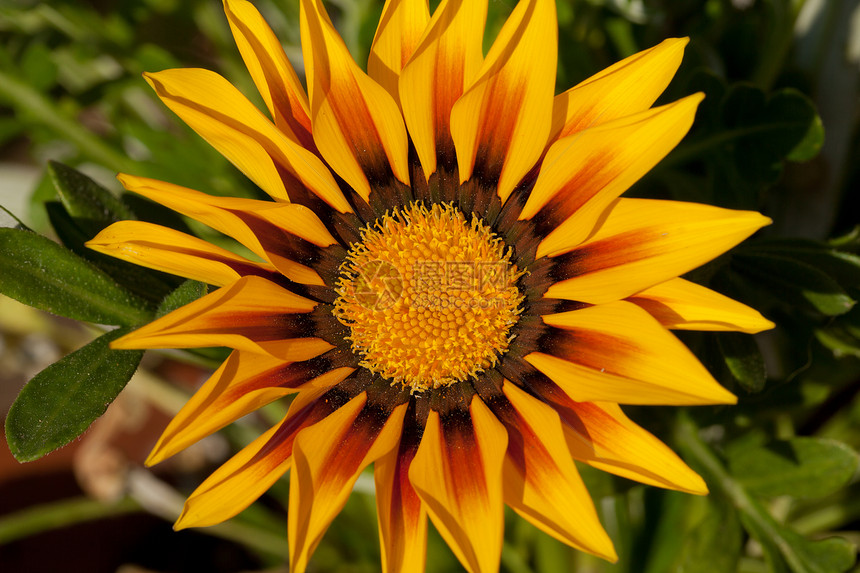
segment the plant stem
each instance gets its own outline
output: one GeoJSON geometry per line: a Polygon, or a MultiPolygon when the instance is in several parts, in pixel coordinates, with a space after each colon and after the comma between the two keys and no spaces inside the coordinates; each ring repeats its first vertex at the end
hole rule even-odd
{"type": "Polygon", "coordinates": [[[29,85],[7,73],[0,71],[0,96],[7,98],[19,114],[25,111],[32,120],[54,131],[62,138],[74,143],[82,153],[95,162],[117,172],[133,170],[134,162],[115,150],[88,130],[82,127],[80,123],[61,114],[49,99],[29,85]]]}
{"type": "Polygon", "coordinates": [[[60,501],[38,505],[0,518],[0,545],[43,532],[76,524],[134,512],[141,511],[141,506],[131,499],[124,499],[116,503],[106,503],[86,498],[73,498],[60,501]]]}

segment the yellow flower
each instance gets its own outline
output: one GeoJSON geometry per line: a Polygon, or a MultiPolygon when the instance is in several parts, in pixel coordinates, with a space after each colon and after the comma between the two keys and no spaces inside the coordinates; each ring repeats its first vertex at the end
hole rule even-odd
{"type": "Polygon", "coordinates": [[[286,418],[234,456],[192,493],[176,527],[208,526],[240,513],[290,468],[289,533],[291,570],[300,573],[361,472],[373,462],[384,571],[423,571],[428,516],[469,572],[496,571],[500,562],[504,503],[543,531],[569,545],[614,561],[617,556],[574,465],[574,460],[644,483],[699,494],[707,493],[705,483],[663,444],[625,417],[618,404],[692,405],[736,402],[673,335],[670,329],[758,331],[773,326],[753,309],[678,277],[734,246],[770,220],[758,214],[678,202],[618,198],[670,151],[690,129],[701,94],[652,108],[679,65],[687,39],[668,39],[554,97],[558,28],[553,0],[520,0],[485,57],[481,51],[487,0],[443,0],[431,17],[427,0],[387,0],[365,73],[354,63],[319,0],[301,0],[301,30],[308,90],[306,94],[275,36],[254,7],[244,0],[225,0],[226,13],[240,51],[272,118],[268,118],[219,75],[202,69],[176,69],[145,75],[163,102],[271,196],[272,201],[215,197],[159,181],[121,174],[125,187],[233,237],[264,261],[252,261],[175,230],[141,222],[117,222],[91,241],[90,247],[134,262],[222,287],[116,341],[114,348],[231,347],[234,352],[170,423],[147,462],[154,464],[270,401],[295,393],[286,418]]]}

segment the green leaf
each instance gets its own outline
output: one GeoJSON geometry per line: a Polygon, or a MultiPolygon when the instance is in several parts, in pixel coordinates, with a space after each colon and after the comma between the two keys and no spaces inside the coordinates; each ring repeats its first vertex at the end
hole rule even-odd
{"type": "Polygon", "coordinates": [[[765,256],[775,256],[793,259],[816,268],[835,279],[844,288],[860,286],[860,256],[838,249],[827,243],[806,239],[794,238],[759,240],[742,248],[743,252],[755,253],[765,256]]]}
{"type": "Polygon", "coordinates": [[[793,156],[808,159],[816,155],[823,140],[823,131],[815,126],[820,123],[814,104],[801,92],[788,88],[777,91],[768,98],[763,91],[750,85],[738,84],[731,88],[723,103],[723,121],[728,130],[738,135],[732,143],[734,161],[745,178],[751,181],[774,182],[781,170],[781,162],[793,156]]]}
{"type": "Polygon", "coordinates": [[[730,505],[711,502],[704,518],[685,538],[681,559],[676,571],[680,573],[722,573],[736,571],[741,551],[743,538],[740,522],[736,511],[730,505]]]}
{"type": "Polygon", "coordinates": [[[134,213],[117,197],[85,175],[74,169],[57,162],[51,161],[48,167],[48,172],[56,188],[58,196],[68,212],[91,238],[102,229],[112,223],[121,220],[136,219],[134,213]]]}
{"type": "Polygon", "coordinates": [[[192,280],[186,280],[176,289],[166,296],[159,306],[156,312],[156,317],[161,317],[171,312],[204,296],[207,292],[207,285],[201,282],[192,280]]]}
{"type": "Polygon", "coordinates": [[[43,42],[35,41],[29,45],[21,58],[20,66],[20,71],[26,81],[36,89],[41,92],[47,92],[56,84],[57,78],[57,67],[52,58],[52,53],[50,48],[46,46],[43,42]]]}
{"type": "Polygon", "coordinates": [[[806,134],[802,140],[792,149],[786,157],[788,160],[796,162],[805,162],[817,156],[823,145],[825,137],[825,130],[820,116],[816,115],[810,124],[806,134]]]}
{"type": "Polygon", "coordinates": [[[847,313],[856,303],[832,277],[810,264],[784,256],[757,253],[753,251],[742,251],[733,254],[732,263],[736,270],[750,277],[777,297],[792,305],[801,304],[808,306],[828,316],[834,316],[847,313]]]}
{"type": "Polygon", "coordinates": [[[85,246],[86,242],[91,239],[93,235],[84,231],[68,213],[61,203],[54,201],[47,201],[45,207],[51,224],[63,245],[84,258],[106,273],[119,284],[134,294],[154,304],[160,301],[183,280],[174,276],[130,263],[95,251],[85,246]]]}
{"type": "Polygon", "coordinates": [[[129,331],[120,328],[104,335],[48,367],[27,383],[10,409],[6,421],[6,436],[12,454],[20,462],[32,461],[64,445],[85,431],[93,421],[101,415],[124,387],[135,371],[144,351],[110,350],[109,343],[129,331]]]}
{"type": "Polygon", "coordinates": [[[751,393],[758,393],[764,388],[766,381],[766,374],[764,361],[760,350],[752,335],[740,333],[720,333],[717,340],[725,364],[734,379],[746,390],[751,393]]]}
{"type": "Polygon", "coordinates": [[[120,286],[107,275],[79,256],[48,239],[33,232],[10,228],[0,228],[0,267],[3,271],[0,275],[0,292],[31,306],[66,317],[95,323],[127,326],[144,323],[152,317],[146,302],[120,286]]]}
{"type": "Polygon", "coordinates": [[[805,437],[798,437],[787,441],[777,441],[762,447],[744,449],[729,457],[729,469],[740,484],[753,494],[769,497],[788,495],[798,498],[819,498],[839,490],[851,479],[858,466],[860,456],[844,443],[833,440],[805,437]]]}
{"type": "Polygon", "coordinates": [[[751,515],[741,514],[742,523],[747,530],[760,544],[770,567],[770,571],[777,573],[788,571],[795,573],[846,573],[854,564],[856,551],[851,543],[842,538],[834,537],[818,541],[811,541],[777,524],[769,515],[764,519],[755,520],[751,515]]]}

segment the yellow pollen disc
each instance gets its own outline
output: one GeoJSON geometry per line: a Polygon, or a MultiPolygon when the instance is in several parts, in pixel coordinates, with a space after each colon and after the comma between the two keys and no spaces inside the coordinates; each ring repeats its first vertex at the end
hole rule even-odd
{"type": "Polygon", "coordinates": [[[384,377],[411,387],[413,392],[439,387],[465,380],[495,365],[511,341],[510,329],[517,322],[523,298],[515,284],[522,273],[510,260],[511,252],[475,215],[468,222],[462,212],[448,204],[435,204],[430,208],[414,203],[405,208],[386,215],[362,231],[361,242],[353,244],[342,267],[334,307],[334,316],[350,328],[351,349],[362,357],[362,366],[384,377]]]}

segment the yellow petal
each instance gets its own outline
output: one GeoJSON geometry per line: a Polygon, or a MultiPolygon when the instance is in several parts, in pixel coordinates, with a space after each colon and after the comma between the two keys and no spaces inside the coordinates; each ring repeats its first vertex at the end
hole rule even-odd
{"type": "Polygon", "coordinates": [[[646,111],[595,127],[556,141],[549,149],[542,163],[538,178],[519,219],[531,219],[540,213],[534,220],[552,231],[539,246],[537,256],[543,256],[574,247],[589,235],[608,205],[651,169],[677,145],[692,125],[698,104],[704,97],[700,94],[695,94],[671,104],[646,111]]]}
{"type": "Polygon", "coordinates": [[[269,352],[261,343],[303,337],[314,337],[314,331],[300,314],[311,312],[317,303],[294,294],[267,280],[258,277],[248,276],[188,304],[112,342],[110,347],[119,349],[166,348],[188,348],[221,346],[258,353],[269,352]]]}
{"type": "Polygon", "coordinates": [[[671,38],[650,49],[635,54],[605,69],[555,98],[553,116],[553,139],[564,137],[581,130],[648,109],[668,85],[680,65],[688,38],[671,38]]]}
{"type": "Polygon", "coordinates": [[[585,403],[569,402],[567,409],[555,407],[565,422],[565,435],[570,452],[576,459],[602,470],[650,485],[701,495],[708,494],[708,489],[703,479],[692,470],[670,449],[651,434],[630,420],[617,404],[601,402],[585,403]]]}
{"type": "Polygon", "coordinates": [[[556,257],[553,278],[558,281],[547,289],[544,297],[566,299],[598,304],[623,298],[692,270],[735,246],[771,220],[755,212],[730,210],[699,204],[657,200],[620,199],[605,212],[605,220],[593,235],[573,250],[556,257]]]}
{"type": "Polygon", "coordinates": [[[392,175],[405,184],[409,184],[407,135],[399,108],[389,93],[367,75],[356,65],[342,40],[333,26],[320,0],[301,0],[301,32],[310,100],[314,139],[321,154],[337,173],[365,200],[369,197],[371,189],[369,180],[387,181],[392,175]]]}
{"type": "Polygon", "coordinates": [[[505,382],[502,389],[513,408],[509,421],[505,420],[509,438],[505,469],[505,502],[524,518],[546,533],[567,544],[614,562],[617,558],[612,542],[601,525],[591,498],[580,477],[565,443],[561,420],[551,407],[534,398],[510,382],[505,382]]]}
{"type": "Polygon", "coordinates": [[[629,302],[618,301],[568,312],[543,316],[545,324],[558,328],[550,330],[545,347],[553,354],[533,352],[524,359],[554,381],[575,401],[605,401],[630,404],[690,405],[695,404],[736,403],[736,398],[716,382],[693,354],[676,338],[645,311],[629,302]]]}
{"type": "Polygon", "coordinates": [[[507,443],[507,435],[503,427],[476,395],[469,409],[470,416],[453,416],[443,421],[435,410],[430,412],[419,448],[409,470],[410,481],[427,508],[430,518],[461,563],[471,573],[489,573],[498,571],[503,535],[502,467],[507,443]]]}
{"type": "Polygon", "coordinates": [[[315,247],[326,247],[337,243],[325,226],[309,208],[298,204],[225,197],[217,197],[161,181],[121,174],[117,177],[127,189],[201,222],[235,239],[260,257],[271,262],[280,272],[296,283],[323,285],[323,280],[313,269],[295,261],[294,258],[310,258],[315,247]]]}
{"type": "Polygon", "coordinates": [[[296,409],[293,404],[282,421],[241,450],[206,479],[187,499],[183,511],[174,526],[176,530],[192,527],[201,527],[217,524],[236,515],[267,491],[291,466],[294,441],[299,431],[321,420],[332,412],[332,408],[324,400],[320,400],[296,409]]]}
{"type": "Polygon", "coordinates": [[[263,98],[274,120],[275,125],[291,139],[309,150],[316,150],[312,135],[306,94],[278,39],[261,15],[253,5],[245,0],[224,0],[224,6],[229,24],[238,48],[255,84],[263,98]]]}
{"type": "Polygon", "coordinates": [[[454,105],[451,114],[452,134],[457,153],[461,183],[472,177],[474,169],[483,179],[498,180],[498,193],[503,201],[542,155],[550,134],[557,56],[557,26],[554,0],[523,0],[517,4],[491,48],[475,82],[454,105]]]}
{"type": "Polygon", "coordinates": [[[627,299],[646,310],[667,328],[683,330],[724,331],[738,331],[752,334],[775,327],[774,323],[766,319],[756,310],[705,287],[680,278],[675,278],[635,294],[627,299]]]}
{"type": "Polygon", "coordinates": [[[399,103],[398,84],[401,71],[420,41],[430,18],[428,0],[386,0],[370,52],[367,69],[368,75],[391,94],[395,101],[399,103]]]}
{"type": "Polygon", "coordinates": [[[328,169],[315,154],[289,139],[230,83],[218,74],[207,70],[190,68],[168,70],[143,75],[163,102],[201,136],[272,197],[288,201],[291,187],[299,185],[306,188],[340,212],[350,211],[350,207],[328,169]]]}
{"type": "Polygon", "coordinates": [[[408,470],[417,449],[417,437],[414,433],[403,435],[399,446],[375,462],[374,471],[377,509],[380,537],[382,569],[384,573],[422,573],[425,569],[427,530],[427,514],[426,509],[408,479],[408,470]]]}
{"type": "Polygon", "coordinates": [[[283,396],[297,392],[302,385],[317,377],[322,378],[330,385],[344,380],[355,369],[343,367],[320,376],[314,369],[318,361],[307,361],[333,347],[321,339],[296,339],[286,355],[278,357],[235,350],[208,380],[189,400],[167,426],[146,461],[146,465],[153,465],[160,462],[232,422],[283,396]]]}
{"type": "Polygon", "coordinates": [[[367,396],[363,392],[320,422],[301,431],[295,441],[293,469],[291,479],[288,517],[290,554],[290,571],[297,573],[304,572],[310,557],[331,522],[344,506],[360,473],[368,464],[396,448],[407,404],[401,404],[381,420],[382,413],[378,407],[364,408],[367,396]]]}
{"type": "Polygon", "coordinates": [[[271,264],[253,262],[196,237],[162,226],[140,221],[120,221],[104,229],[85,245],[91,249],[135,264],[219,286],[231,283],[244,275],[256,275],[269,278],[274,277],[277,271],[271,264]]]}
{"type": "Polygon", "coordinates": [[[419,44],[401,73],[399,87],[403,115],[411,138],[427,178],[436,171],[437,157],[450,163],[449,169],[453,168],[455,156],[450,124],[451,110],[457,100],[474,80],[483,61],[482,42],[487,10],[487,0],[441,0],[419,44]]]}

